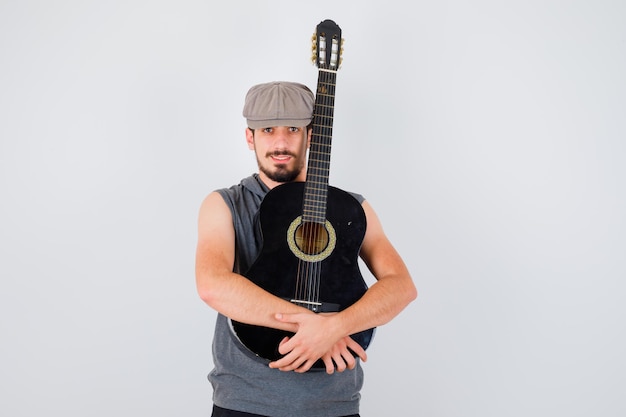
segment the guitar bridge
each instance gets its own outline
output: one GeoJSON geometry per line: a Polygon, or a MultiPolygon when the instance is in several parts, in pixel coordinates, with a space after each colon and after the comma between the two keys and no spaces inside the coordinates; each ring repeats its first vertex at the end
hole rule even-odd
{"type": "Polygon", "coordinates": [[[295,304],[306,308],[316,313],[325,312],[338,312],[340,305],[335,303],[316,302],[305,300],[291,299],[289,301],[295,304]]]}

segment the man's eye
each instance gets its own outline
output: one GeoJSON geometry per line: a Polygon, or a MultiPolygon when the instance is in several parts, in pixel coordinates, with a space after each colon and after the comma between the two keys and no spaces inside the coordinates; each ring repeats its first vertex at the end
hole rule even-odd
{"type": "Polygon", "coordinates": [[[298,127],[290,127],[290,131],[292,132],[296,132],[300,131],[300,128],[298,127]]]}

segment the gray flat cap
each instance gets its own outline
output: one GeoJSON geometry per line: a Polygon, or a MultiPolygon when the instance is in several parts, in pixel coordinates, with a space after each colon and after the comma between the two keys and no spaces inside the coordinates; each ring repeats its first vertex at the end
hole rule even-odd
{"type": "Polygon", "coordinates": [[[314,96],[310,89],[302,84],[293,82],[275,81],[252,86],[247,93],[243,110],[243,115],[246,119],[249,128],[254,129],[279,126],[285,126],[302,127],[306,126],[311,122],[313,114],[314,96]]]}

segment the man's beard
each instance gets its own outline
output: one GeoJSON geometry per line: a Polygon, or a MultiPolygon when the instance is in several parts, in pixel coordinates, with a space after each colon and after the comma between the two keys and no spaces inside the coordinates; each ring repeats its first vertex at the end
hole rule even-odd
{"type": "Polygon", "coordinates": [[[274,171],[269,170],[262,166],[260,166],[260,170],[271,180],[279,183],[283,183],[290,182],[296,179],[300,173],[301,169],[297,168],[292,170],[288,170],[285,166],[278,165],[274,171]]]}
{"type": "MultiPolygon", "coordinates": [[[[269,169],[265,167],[258,161],[259,169],[271,180],[280,183],[284,183],[294,181],[298,176],[302,170],[302,165],[297,166],[291,170],[288,169],[286,164],[279,164],[274,167],[269,169]]],[[[288,153],[283,153],[276,152],[267,155],[269,156],[274,155],[287,155],[295,157],[295,155],[288,153]]]]}

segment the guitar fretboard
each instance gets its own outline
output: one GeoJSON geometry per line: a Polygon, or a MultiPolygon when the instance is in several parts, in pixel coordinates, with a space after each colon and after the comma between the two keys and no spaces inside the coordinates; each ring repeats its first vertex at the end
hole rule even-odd
{"type": "Polygon", "coordinates": [[[312,138],[309,153],[306,183],[304,192],[303,217],[303,222],[325,223],[329,176],[333,124],[336,78],[336,71],[319,69],[317,90],[314,109],[312,138]]]}

